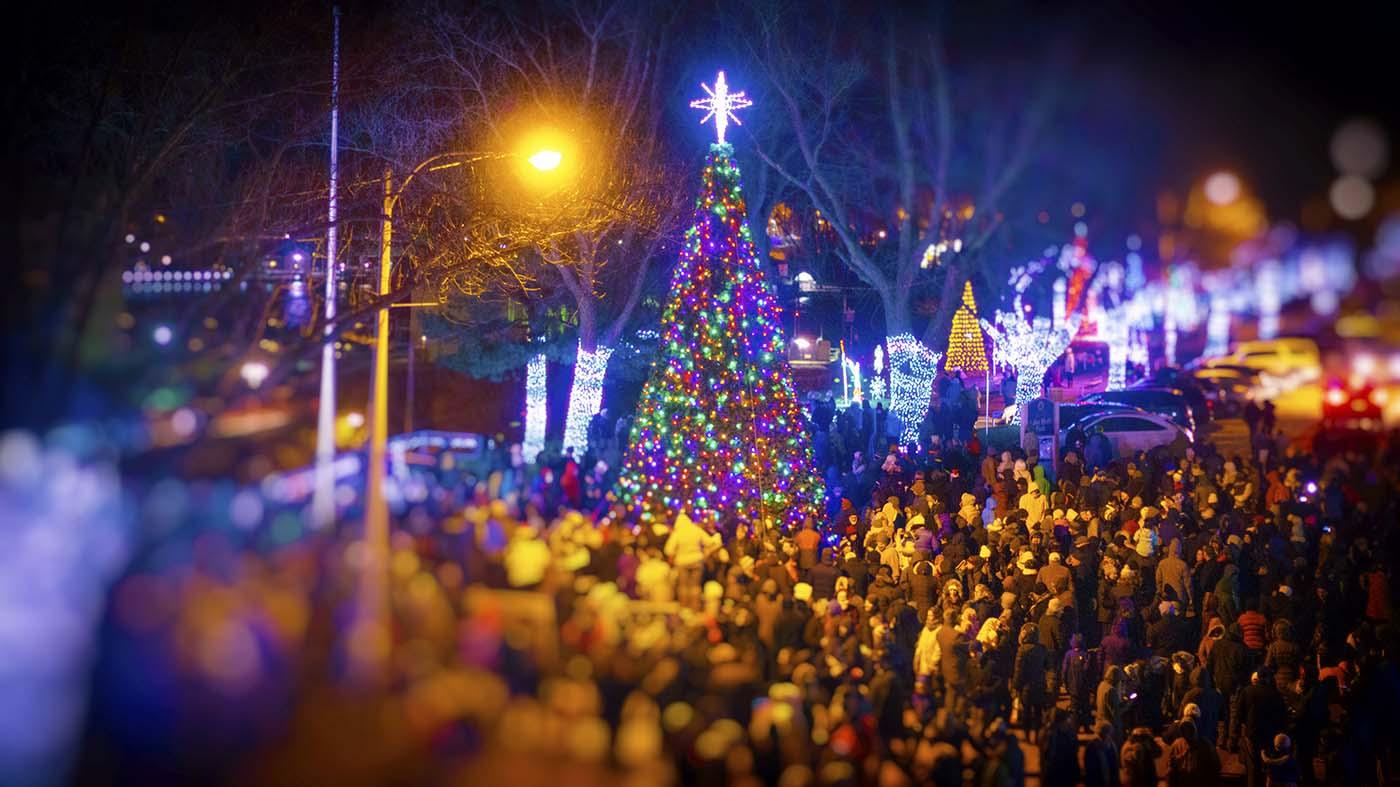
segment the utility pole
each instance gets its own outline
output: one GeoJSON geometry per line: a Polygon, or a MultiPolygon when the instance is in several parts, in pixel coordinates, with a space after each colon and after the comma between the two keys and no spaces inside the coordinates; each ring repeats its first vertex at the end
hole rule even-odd
{"type": "MultiPolygon", "coordinates": [[[[376,312],[374,363],[371,409],[372,409],[365,528],[365,536],[371,556],[378,559],[386,559],[388,544],[388,513],[384,493],[384,483],[387,439],[390,326],[390,310],[385,303],[376,312]]],[[[383,298],[391,293],[392,253],[392,215],[395,199],[392,188],[392,171],[386,167],[384,174],[384,197],[382,222],[378,295],[383,298]]]]}
{"type": "Polygon", "coordinates": [[[333,9],[333,34],[328,222],[325,278],[323,338],[311,526],[317,529],[328,528],[335,520],[334,479],[336,396],[336,376],[333,326],[336,313],[336,258],[338,210],[338,109],[340,62],[340,9],[336,5],[333,9]]]}
{"type": "MultiPolygon", "coordinates": [[[[388,657],[388,578],[389,528],[387,504],[384,493],[388,414],[387,399],[389,362],[389,307],[383,303],[376,311],[374,360],[370,399],[370,428],[364,520],[366,559],[360,575],[360,610],[352,627],[351,670],[356,679],[368,685],[376,685],[383,679],[385,663],[388,657]]],[[[395,198],[392,188],[392,171],[386,167],[384,174],[384,190],[378,295],[382,298],[390,292],[392,258],[392,214],[395,198]]]]}

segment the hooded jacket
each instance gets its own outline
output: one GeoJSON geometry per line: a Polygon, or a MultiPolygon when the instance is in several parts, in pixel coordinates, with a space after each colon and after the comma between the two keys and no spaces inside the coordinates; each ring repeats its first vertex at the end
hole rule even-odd
{"type": "Polygon", "coordinates": [[[705,551],[710,542],[717,539],[691,520],[685,513],[679,513],[675,525],[665,544],[664,552],[675,567],[686,567],[698,565],[704,560],[705,551]]]}
{"type": "Polygon", "coordinates": [[[1176,595],[1176,599],[1184,604],[1190,601],[1190,590],[1191,584],[1189,567],[1181,556],[1181,541],[1172,539],[1169,550],[1169,554],[1158,563],[1155,576],[1157,592],[1162,596],[1166,587],[1171,587],[1176,595]]]}
{"type": "Polygon", "coordinates": [[[1239,626],[1232,623],[1226,630],[1225,635],[1214,644],[1211,650],[1208,663],[1213,683],[1223,696],[1229,697],[1243,684],[1248,660],[1248,653],[1241,638],[1239,626]]]}
{"type": "Polygon", "coordinates": [[[1179,716],[1187,704],[1195,704],[1200,710],[1200,715],[1197,721],[1197,732],[1202,739],[1214,743],[1217,736],[1217,726],[1225,706],[1223,696],[1214,688],[1209,670],[1202,666],[1196,666],[1190,674],[1191,689],[1183,696],[1181,707],[1176,710],[1179,716]]]}
{"type": "Polygon", "coordinates": [[[963,493],[960,498],[960,507],[957,513],[968,523],[975,523],[979,521],[981,516],[981,509],[977,504],[976,499],[971,493],[963,493]]]}
{"type": "Polygon", "coordinates": [[[934,573],[932,563],[926,560],[920,560],[912,566],[911,570],[907,576],[910,592],[909,599],[914,605],[920,620],[924,619],[930,607],[934,606],[938,593],[938,581],[934,573]]]}
{"type": "Polygon", "coordinates": [[[1046,648],[1040,643],[1035,632],[1031,630],[1023,634],[1016,655],[1012,683],[1012,688],[1023,694],[1024,701],[1029,704],[1044,705],[1048,700],[1045,677],[1047,658],[1046,648]]]}

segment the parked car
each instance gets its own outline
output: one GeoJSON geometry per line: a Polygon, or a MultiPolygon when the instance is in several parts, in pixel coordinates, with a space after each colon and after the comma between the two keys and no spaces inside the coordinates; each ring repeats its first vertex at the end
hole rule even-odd
{"type": "Polygon", "coordinates": [[[1213,403],[1212,414],[1217,417],[1233,417],[1238,416],[1246,404],[1255,398],[1255,384],[1248,378],[1232,373],[1217,375],[1210,375],[1196,378],[1202,387],[1207,397],[1213,403]]]}
{"type": "Polygon", "coordinates": [[[1155,384],[1145,381],[1131,386],[1129,390],[1158,391],[1168,392],[1182,397],[1189,406],[1193,422],[1189,428],[1196,428],[1209,423],[1213,416],[1211,409],[1213,404],[1201,386],[1195,380],[1183,379],[1172,385],[1155,384]]]}
{"type": "Polygon", "coordinates": [[[1222,389],[1227,390],[1237,387],[1247,391],[1252,389],[1259,381],[1259,373],[1244,367],[1227,366],[1219,366],[1200,368],[1190,373],[1190,378],[1203,385],[1208,385],[1218,390],[1222,389]]]}
{"type": "Polygon", "coordinates": [[[1195,432],[1196,427],[1190,405],[1184,396],[1173,389],[1125,389],[1123,390],[1098,392],[1083,396],[1079,401],[1083,403],[1116,403],[1137,407],[1152,413],[1166,416],[1185,429],[1195,432]]]}
{"type": "Polygon", "coordinates": [[[1058,405],[1059,413],[1059,423],[1063,434],[1067,427],[1087,417],[1107,412],[1120,411],[1136,412],[1141,409],[1134,406],[1125,404],[1108,402],[1078,402],[1076,403],[1062,403],[1058,405]]]}
{"type": "Polygon", "coordinates": [[[1298,337],[1240,342],[1232,353],[1205,362],[1205,366],[1228,365],[1237,365],[1279,376],[1298,374],[1315,377],[1320,371],[1320,355],[1316,342],[1311,339],[1298,337]]]}
{"type": "Polygon", "coordinates": [[[1181,426],[1169,417],[1146,411],[1124,411],[1120,412],[1106,412],[1089,416],[1070,426],[1071,434],[1087,437],[1100,429],[1113,445],[1117,455],[1123,456],[1163,446],[1194,443],[1194,431],[1181,426]]]}

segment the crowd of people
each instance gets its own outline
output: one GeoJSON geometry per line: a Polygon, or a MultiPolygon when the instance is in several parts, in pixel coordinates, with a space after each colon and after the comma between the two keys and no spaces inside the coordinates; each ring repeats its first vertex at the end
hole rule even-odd
{"type": "MultiPolygon", "coordinates": [[[[835,414],[831,432],[851,436],[826,456],[845,465],[829,475],[827,515],[793,531],[686,510],[642,528],[611,504],[607,459],[561,454],[533,469],[511,448],[478,477],[458,478],[429,493],[447,515],[400,523],[391,557],[394,669],[383,699],[420,752],[452,755],[489,779],[544,762],[568,762],[571,774],[618,774],[685,783],[1016,785],[1031,776],[1048,785],[1217,784],[1237,770],[1249,785],[1377,784],[1393,778],[1400,685],[1393,607],[1400,441],[1390,436],[1376,452],[1320,458],[1292,447],[1265,446],[1253,456],[1222,456],[1205,442],[1185,452],[1120,457],[1092,466],[1071,450],[1054,470],[1016,449],[994,452],[972,436],[930,439],[920,452],[890,445],[861,408],[835,414]],[[884,449],[867,460],[872,439],[884,449]]],[[[274,681],[276,697],[305,697],[294,665],[314,653],[336,664],[338,609],[362,554],[332,538],[223,571],[219,580],[195,570],[162,586],[173,619],[161,630],[184,656],[173,660],[215,687],[274,681]],[[239,673],[226,663],[227,620],[249,620],[264,661],[239,673]]],[[[136,591],[119,586],[117,613],[133,615],[145,635],[157,604],[121,601],[136,591]]]]}
{"type": "MultiPolygon", "coordinates": [[[[729,720],[745,775],[778,783],[791,767],[873,777],[956,783],[1020,783],[1026,772],[1020,740],[1037,748],[1042,783],[1217,783],[1232,760],[1250,785],[1360,780],[1370,784],[1393,773],[1394,745],[1386,735],[1400,702],[1389,556],[1394,554],[1396,444],[1388,442],[1379,455],[1344,454],[1323,461],[1294,447],[1226,458],[1204,444],[1175,457],[1166,451],[1087,463],[1071,450],[1054,473],[1019,451],[991,452],[972,433],[967,441],[933,435],[917,454],[892,445],[874,462],[861,450],[884,437],[866,408],[834,414],[823,458],[846,454],[850,466],[827,476],[832,493],[827,517],[789,533],[680,511],[671,522],[639,530],[607,505],[606,484],[584,484],[577,499],[592,516],[550,520],[562,502],[545,487],[525,492],[521,503],[544,519],[509,532],[488,519],[467,554],[468,576],[487,585],[544,589],[556,598],[565,652],[586,657],[594,675],[644,674],[658,664],[637,654],[638,639],[650,659],[678,658],[690,672],[691,707],[708,709],[703,730],[729,720]],[[774,703],[786,703],[782,726],[771,719],[774,703]],[[636,620],[633,604],[650,611],[636,620]]],[[[683,768],[695,751],[671,751],[683,768]]]]}

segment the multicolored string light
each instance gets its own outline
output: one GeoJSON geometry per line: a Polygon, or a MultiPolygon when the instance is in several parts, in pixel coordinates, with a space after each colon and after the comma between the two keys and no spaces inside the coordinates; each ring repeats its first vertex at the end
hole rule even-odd
{"type": "Polygon", "coordinates": [[[641,394],[629,448],[617,486],[619,499],[644,520],[669,520],[683,510],[693,517],[730,515],[754,522],[790,527],[819,514],[825,491],[814,466],[806,419],[794,391],[781,324],[781,310],[759,267],[746,218],[746,206],[729,144],[713,144],[710,149],[691,228],[687,231],[661,321],[660,356],[641,394]]]}

